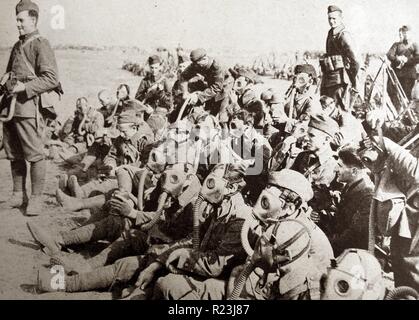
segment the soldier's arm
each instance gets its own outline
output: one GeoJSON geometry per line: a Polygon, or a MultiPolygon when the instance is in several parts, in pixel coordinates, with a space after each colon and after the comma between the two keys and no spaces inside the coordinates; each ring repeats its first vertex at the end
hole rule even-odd
{"type": "Polygon", "coordinates": [[[418,159],[414,156],[407,150],[401,146],[387,138],[384,138],[385,147],[388,153],[391,164],[398,172],[402,172],[406,177],[412,179],[414,183],[419,183],[419,163],[418,159]]]}
{"type": "Polygon", "coordinates": [[[58,74],[58,70],[55,55],[47,39],[41,38],[33,41],[37,41],[37,45],[33,45],[36,51],[36,65],[34,69],[37,73],[37,77],[30,81],[25,84],[27,99],[31,99],[36,96],[45,92],[47,92],[55,88],[59,85],[58,74]]]}
{"type": "Polygon", "coordinates": [[[213,98],[223,90],[224,76],[224,72],[221,67],[217,65],[213,65],[212,75],[211,75],[213,78],[213,82],[208,88],[203,91],[199,93],[198,98],[201,103],[205,103],[207,101],[212,99],[213,98]]]}
{"type": "Polygon", "coordinates": [[[15,55],[15,52],[17,44],[15,44],[15,45],[11,51],[7,66],[6,72],[10,72],[12,69],[13,60],[15,55]]]}
{"type": "Polygon", "coordinates": [[[246,254],[241,243],[240,234],[244,221],[242,220],[236,220],[231,222],[230,222],[221,242],[216,249],[209,251],[201,252],[203,251],[191,251],[189,257],[183,260],[183,265],[178,265],[176,268],[189,272],[206,277],[219,277],[226,268],[230,269],[236,265],[244,261],[246,254]]]}
{"type": "Polygon", "coordinates": [[[114,170],[117,166],[118,150],[119,149],[118,146],[120,142],[121,141],[117,141],[120,140],[118,137],[113,144],[109,152],[106,156],[103,161],[104,166],[109,166],[113,168],[114,170]]]}
{"type": "Polygon", "coordinates": [[[146,83],[147,82],[143,79],[140,84],[137,90],[135,97],[135,99],[141,102],[144,100],[146,92],[147,92],[146,83]]]}
{"type": "Polygon", "coordinates": [[[415,43],[412,44],[413,50],[412,55],[409,57],[405,64],[405,66],[412,67],[414,67],[419,61],[418,45],[415,43]]]}
{"type": "Polygon", "coordinates": [[[355,44],[351,36],[347,33],[343,33],[341,37],[341,45],[343,49],[344,53],[344,54],[349,60],[350,65],[350,69],[348,70],[348,74],[353,87],[356,88],[357,86],[357,75],[359,71],[360,67],[359,55],[358,54],[355,50],[355,44]]]}
{"type": "Polygon", "coordinates": [[[388,59],[392,62],[396,59],[397,43],[394,43],[389,50],[386,56],[387,56],[388,59]]]}

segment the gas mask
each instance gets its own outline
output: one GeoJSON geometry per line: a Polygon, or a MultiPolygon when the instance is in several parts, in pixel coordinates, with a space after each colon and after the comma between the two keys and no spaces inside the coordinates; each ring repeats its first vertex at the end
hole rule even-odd
{"type": "Polygon", "coordinates": [[[229,128],[230,126],[230,135],[235,138],[239,138],[244,134],[246,127],[243,122],[243,121],[237,119],[233,119],[230,123],[229,128]]]}
{"type": "Polygon", "coordinates": [[[379,150],[374,148],[370,149],[365,148],[358,151],[358,154],[360,158],[367,168],[371,170],[374,174],[374,172],[378,172],[384,167],[385,163],[385,157],[384,153],[379,150]]]}
{"type": "Polygon", "coordinates": [[[228,194],[228,181],[222,177],[216,174],[212,173],[206,178],[203,184],[201,191],[201,193],[205,200],[213,204],[217,204],[221,202],[226,194],[228,194]]]}
{"type": "Polygon", "coordinates": [[[167,163],[165,154],[161,150],[157,149],[153,149],[150,153],[147,165],[148,168],[155,173],[161,173],[164,169],[167,163]]]}
{"type": "Polygon", "coordinates": [[[383,281],[381,267],[377,259],[367,251],[359,249],[346,249],[336,260],[332,260],[332,265],[328,269],[328,273],[321,278],[321,300],[381,300],[384,298],[385,288],[383,281]]]}
{"type": "Polygon", "coordinates": [[[187,178],[187,174],[181,167],[183,166],[175,166],[165,171],[162,175],[161,180],[162,190],[177,199],[182,192],[182,190],[184,185],[187,178]]]}
{"type": "Polygon", "coordinates": [[[270,187],[264,189],[260,195],[253,209],[253,212],[256,217],[263,222],[277,221],[277,220],[286,218],[290,216],[296,211],[289,207],[288,203],[294,203],[297,209],[301,204],[301,198],[295,193],[290,190],[284,188],[282,189],[272,186],[268,186],[270,187]]]}

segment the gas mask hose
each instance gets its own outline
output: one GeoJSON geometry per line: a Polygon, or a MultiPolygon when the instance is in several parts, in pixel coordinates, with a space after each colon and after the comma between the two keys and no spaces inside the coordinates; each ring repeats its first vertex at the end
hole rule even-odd
{"type": "Polygon", "coordinates": [[[407,296],[413,296],[415,300],[419,300],[419,296],[418,292],[414,289],[410,287],[405,286],[401,286],[401,287],[396,288],[389,292],[385,298],[385,300],[403,300],[407,298],[407,296]]]}
{"type": "Polygon", "coordinates": [[[245,265],[245,266],[240,275],[237,281],[234,286],[234,288],[228,300],[238,300],[247,280],[255,268],[255,266],[251,260],[249,260],[245,265]]]}
{"type": "Polygon", "coordinates": [[[205,199],[204,198],[202,194],[200,192],[197,199],[194,204],[193,209],[193,248],[194,250],[198,250],[200,245],[200,236],[199,232],[200,224],[200,213],[199,211],[201,206],[205,199]]]}
{"type": "Polygon", "coordinates": [[[152,229],[160,220],[161,216],[164,211],[164,208],[168,197],[168,193],[167,192],[163,192],[160,197],[159,200],[158,208],[156,212],[151,221],[143,225],[141,228],[144,231],[148,231],[152,229]]]}

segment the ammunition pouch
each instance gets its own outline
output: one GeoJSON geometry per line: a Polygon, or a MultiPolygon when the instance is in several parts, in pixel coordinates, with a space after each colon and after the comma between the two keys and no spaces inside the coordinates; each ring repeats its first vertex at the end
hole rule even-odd
{"type": "Polygon", "coordinates": [[[320,59],[320,63],[321,67],[323,73],[327,73],[341,70],[345,68],[344,58],[340,55],[332,55],[330,56],[326,56],[320,59]]]}

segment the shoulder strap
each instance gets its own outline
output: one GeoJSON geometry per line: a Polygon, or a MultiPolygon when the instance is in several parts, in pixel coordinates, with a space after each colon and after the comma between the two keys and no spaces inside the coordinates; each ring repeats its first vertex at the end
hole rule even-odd
{"type": "Polygon", "coordinates": [[[35,76],[36,76],[36,73],[33,66],[32,65],[29,61],[23,49],[25,47],[30,43],[36,39],[40,38],[41,36],[38,34],[30,38],[24,43],[21,42],[19,48],[21,55],[25,64],[31,73],[35,76]]]}

